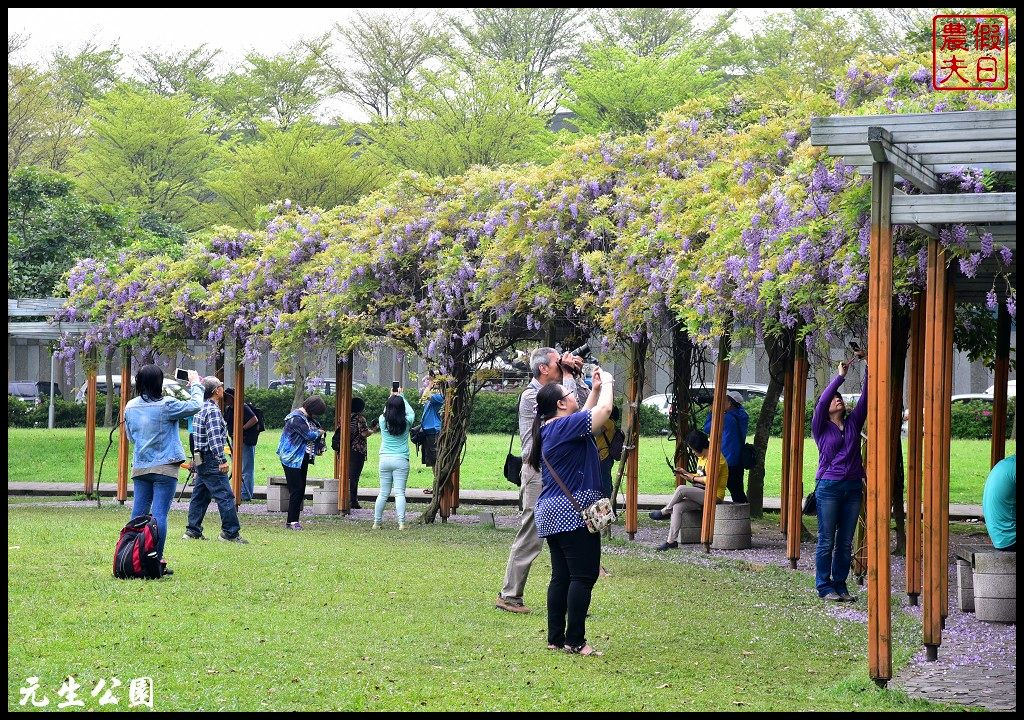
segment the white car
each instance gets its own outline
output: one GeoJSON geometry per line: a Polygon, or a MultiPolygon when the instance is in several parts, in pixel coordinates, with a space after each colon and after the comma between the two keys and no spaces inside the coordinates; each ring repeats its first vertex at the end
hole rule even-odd
{"type": "MultiPolygon", "coordinates": [[[[163,394],[166,396],[178,397],[180,399],[186,399],[188,395],[187,391],[181,383],[175,379],[166,377],[163,381],[163,394]]],[[[97,395],[106,395],[106,379],[105,374],[97,374],[97,395]]],[[[77,402],[85,402],[86,395],[88,388],[88,383],[83,383],[76,393],[75,398],[77,402]]],[[[115,395],[119,395],[121,390],[121,376],[115,373],[111,378],[115,395]]],[[[131,389],[134,394],[134,377],[131,384],[131,389]]]]}
{"type": "MultiPolygon", "coordinates": [[[[1009,380],[1007,384],[1007,394],[1008,398],[1015,398],[1016,394],[1015,388],[1016,382],[1015,380],[1009,380]]],[[[995,387],[994,384],[985,391],[986,395],[990,398],[994,397],[995,387]]]]}
{"type": "MultiPolygon", "coordinates": [[[[737,391],[743,396],[745,401],[758,397],[762,398],[766,396],[768,387],[762,384],[729,384],[726,388],[730,391],[737,391]]],[[[673,395],[664,393],[650,396],[641,401],[643,405],[656,408],[664,415],[669,415],[669,410],[673,395]]],[[[695,384],[691,389],[691,396],[695,401],[705,405],[710,404],[714,389],[713,385],[700,386],[695,384]]]]}

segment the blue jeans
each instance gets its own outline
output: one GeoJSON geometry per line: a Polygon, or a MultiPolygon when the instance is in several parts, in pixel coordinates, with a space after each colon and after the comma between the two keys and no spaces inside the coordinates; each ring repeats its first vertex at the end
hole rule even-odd
{"type": "Polygon", "coordinates": [[[252,500],[254,497],[254,472],[255,446],[248,445],[244,443],[242,445],[242,500],[252,500]]]}
{"type": "Polygon", "coordinates": [[[152,514],[157,523],[160,533],[157,550],[158,556],[162,559],[167,535],[167,521],[170,505],[174,496],[177,481],[176,477],[154,473],[149,473],[133,478],[134,496],[131,516],[133,519],[143,515],[152,514]]]}
{"type": "Polygon", "coordinates": [[[374,511],[374,522],[379,524],[382,520],[384,508],[393,488],[395,495],[395,505],[399,523],[404,524],[406,511],[406,499],[405,495],[410,465],[409,458],[397,455],[380,455],[379,465],[380,488],[374,511]]]}
{"type": "Polygon", "coordinates": [[[227,474],[221,472],[215,460],[206,460],[208,454],[204,453],[204,458],[196,474],[189,507],[187,531],[193,535],[202,535],[202,523],[211,500],[217,501],[222,525],[222,535],[228,538],[233,538],[239,534],[240,525],[235,502],[235,498],[230,486],[227,474]]]}
{"type": "Polygon", "coordinates": [[[612,475],[612,471],[615,460],[609,456],[608,458],[600,462],[601,477],[604,497],[610,498],[613,490],[612,475]]]}
{"type": "Polygon", "coordinates": [[[832,591],[841,595],[848,592],[846,583],[851,565],[852,543],[861,503],[862,483],[860,479],[839,481],[823,479],[818,482],[815,494],[818,523],[818,539],[815,557],[815,581],[818,594],[823,597],[832,591]]]}

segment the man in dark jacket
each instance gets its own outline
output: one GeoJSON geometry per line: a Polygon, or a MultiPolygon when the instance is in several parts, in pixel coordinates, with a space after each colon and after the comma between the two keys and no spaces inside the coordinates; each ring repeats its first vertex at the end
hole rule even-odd
{"type": "MultiPolygon", "coordinates": [[[[727,486],[733,503],[744,503],[748,502],[744,489],[744,474],[742,462],[742,452],[749,430],[749,417],[742,405],[743,397],[738,391],[729,391],[726,396],[726,410],[724,417],[721,451],[726,460],[729,470],[727,486]]],[[[704,427],[704,433],[710,436],[711,416],[709,412],[704,427]]]]}

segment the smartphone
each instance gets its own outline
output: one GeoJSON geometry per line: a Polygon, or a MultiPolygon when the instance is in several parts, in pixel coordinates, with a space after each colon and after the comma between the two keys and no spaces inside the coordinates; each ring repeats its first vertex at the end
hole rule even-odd
{"type": "Polygon", "coordinates": [[[392,392],[398,393],[400,386],[400,382],[398,381],[393,381],[392,386],[392,392]]]}
{"type": "Polygon", "coordinates": [[[175,378],[180,381],[188,381],[188,370],[180,368],[176,368],[175,373],[175,378]]]}
{"type": "Polygon", "coordinates": [[[850,341],[849,343],[849,347],[856,353],[862,352],[861,351],[861,349],[859,345],[856,341],[850,341]]]}

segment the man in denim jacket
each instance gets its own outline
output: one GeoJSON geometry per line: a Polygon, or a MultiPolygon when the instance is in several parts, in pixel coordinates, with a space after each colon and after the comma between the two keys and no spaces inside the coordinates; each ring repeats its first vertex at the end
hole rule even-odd
{"type": "Polygon", "coordinates": [[[223,382],[214,377],[208,377],[203,380],[204,394],[204,405],[195,418],[193,425],[196,452],[201,455],[201,463],[196,470],[196,475],[188,513],[188,524],[183,539],[205,539],[202,532],[202,522],[211,500],[217,501],[222,523],[221,540],[244,544],[248,542],[240,536],[240,527],[235,500],[228,479],[228,465],[224,452],[227,441],[227,426],[218,403],[224,392],[223,382]]]}

